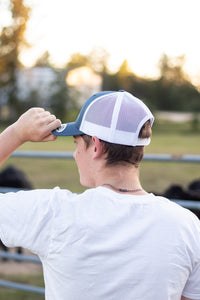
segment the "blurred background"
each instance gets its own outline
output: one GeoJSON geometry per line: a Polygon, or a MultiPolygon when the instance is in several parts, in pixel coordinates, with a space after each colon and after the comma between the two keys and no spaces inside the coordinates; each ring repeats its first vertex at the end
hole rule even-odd
{"type": "MultiPolygon", "coordinates": [[[[91,94],[103,90],[127,90],[144,101],[153,112],[156,118],[153,128],[153,136],[151,144],[146,149],[146,154],[169,154],[175,157],[180,157],[185,154],[200,155],[200,49],[199,36],[200,20],[199,16],[200,0],[122,0],[84,0],[0,0],[0,131],[13,122],[27,109],[34,106],[40,106],[49,110],[64,122],[74,121],[83,103],[91,94]]],[[[22,158],[11,157],[2,166],[1,186],[9,186],[5,181],[5,171],[13,187],[14,174],[23,173],[33,188],[52,188],[58,185],[62,188],[68,188],[75,192],[82,192],[85,188],[80,185],[78,172],[73,160],[54,159],[22,158]]],[[[175,189],[178,199],[194,199],[194,194],[189,194],[193,182],[200,184],[200,163],[159,162],[145,161],[140,166],[141,183],[148,192],[176,197],[168,192],[175,189]]],[[[43,286],[42,272],[41,267],[37,268],[12,261],[2,261],[0,265],[0,278],[26,283],[43,286]]],[[[27,143],[18,150],[67,151],[74,151],[74,145],[72,137],[62,137],[51,143],[27,143]]],[[[32,293],[0,288],[0,299],[32,299],[42,299],[45,297],[32,293]]],[[[200,199],[200,191],[198,186],[198,193],[196,200],[200,199]]]]}
{"type": "Polygon", "coordinates": [[[198,40],[200,24],[199,13],[200,4],[198,0],[171,0],[167,1],[151,0],[126,0],[122,1],[106,0],[99,1],[87,0],[83,1],[79,0],[70,1],[64,0],[0,0],[0,116],[1,122],[13,122],[23,111],[32,106],[41,106],[51,110],[62,120],[67,121],[74,118],[74,114],[81,106],[83,101],[93,93],[100,90],[112,90],[125,89],[145,101],[148,106],[159,114],[164,118],[169,111],[168,118],[180,120],[193,120],[195,125],[198,120],[197,113],[200,109],[200,44],[198,40]]]}
{"type": "MultiPolygon", "coordinates": [[[[17,119],[21,113],[33,106],[40,106],[49,110],[64,122],[68,122],[75,119],[83,103],[91,94],[103,90],[114,90],[125,89],[143,100],[150,108],[157,117],[153,127],[153,137],[151,145],[146,149],[147,153],[166,153],[178,156],[185,154],[199,154],[200,144],[200,44],[198,40],[200,24],[199,12],[200,4],[199,0],[170,0],[166,1],[152,0],[97,1],[91,0],[56,0],[0,0],[0,130],[17,119]]],[[[59,186],[72,188],[73,191],[81,192],[84,188],[80,186],[77,171],[67,174],[66,169],[76,168],[72,161],[59,162],[35,160],[17,159],[11,159],[7,163],[13,163],[29,174],[31,180],[36,188],[59,186]],[[38,171],[39,165],[43,167],[38,171]]],[[[145,163],[141,170],[142,183],[146,189],[161,192],[172,182],[177,182],[186,186],[188,182],[199,176],[199,164],[161,164],[154,168],[151,163],[145,163]]],[[[74,151],[73,140],[66,138],[58,138],[55,143],[39,144],[26,144],[21,149],[30,150],[74,151]]]]}

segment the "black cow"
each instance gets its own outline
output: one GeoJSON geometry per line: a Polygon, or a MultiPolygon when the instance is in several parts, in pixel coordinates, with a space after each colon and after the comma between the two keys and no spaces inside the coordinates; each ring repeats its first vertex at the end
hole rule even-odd
{"type": "MultiPolygon", "coordinates": [[[[3,170],[0,174],[0,187],[16,188],[23,189],[33,189],[33,186],[29,180],[27,179],[25,174],[24,173],[24,172],[13,166],[9,166],[3,170]]],[[[0,240],[0,246],[5,252],[9,251],[9,247],[8,249],[0,240]]],[[[23,253],[22,252],[22,248],[17,246],[16,251],[19,254],[23,253]]],[[[3,260],[5,261],[8,259],[4,258],[3,260]]]]}
{"type": "Polygon", "coordinates": [[[188,190],[196,192],[200,194],[200,179],[193,181],[189,184],[188,189],[188,190]]]}
{"type": "MultiPolygon", "coordinates": [[[[185,200],[189,200],[200,201],[200,189],[196,188],[200,186],[200,185],[197,184],[198,183],[200,184],[200,181],[195,181],[191,183],[190,183],[188,187],[188,189],[184,189],[179,185],[171,185],[167,190],[166,188],[165,192],[161,195],[169,199],[185,200]]],[[[196,209],[190,209],[192,212],[196,214],[199,219],[200,219],[200,211],[196,209]]]]}

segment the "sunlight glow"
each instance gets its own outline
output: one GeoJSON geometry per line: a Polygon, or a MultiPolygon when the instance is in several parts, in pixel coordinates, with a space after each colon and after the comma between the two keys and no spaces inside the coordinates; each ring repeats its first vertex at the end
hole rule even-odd
{"type": "Polygon", "coordinates": [[[69,72],[66,80],[68,85],[74,86],[81,85],[86,85],[90,87],[96,86],[100,86],[102,82],[102,77],[96,74],[88,67],[81,67],[72,70],[69,72]]]}
{"type": "Polygon", "coordinates": [[[89,0],[75,0],[71,1],[65,0],[25,0],[32,8],[32,15],[29,21],[26,36],[31,47],[22,53],[21,58],[22,62],[27,66],[33,65],[36,59],[45,51],[49,51],[53,63],[57,66],[64,66],[69,60],[72,53],[79,52],[83,54],[88,54],[95,47],[102,47],[110,53],[109,67],[115,71],[126,58],[133,72],[141,76],[154,77],[158,75],[157,63],[164,52],[169,56],[177,56],[186,55],[185,70],[195,82],[195,84],[200,85],[200,62],[199,57],[200,49],[199,36],[200,20],[199,16],[200,6],[200,0],[150,0],[126,0],[122,1],[116,0],[103,0],[99,1],[89,0]]]}

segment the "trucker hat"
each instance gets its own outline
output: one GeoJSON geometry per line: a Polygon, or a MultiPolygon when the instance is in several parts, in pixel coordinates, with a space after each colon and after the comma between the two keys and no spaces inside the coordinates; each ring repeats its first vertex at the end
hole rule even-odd
{"type": "Polygon", "coordinates": [[[100,139],[111,143],[134,146],[142,146],[150,144],[150,138],[143,139],[138,137],[140,130],[146,121],[150,120],[151,126],[153,125],[154,118],[148,107],[140,100],[128,92],[121,90],[119,91],[105,91],[97,93],[92,96],[86,101],[81,110],[76,121],[71,123],[62,124],[61,127],[53,131],[53,134],[57,136],[73,136],[86,134],[92,136],[96,136],[100,139]]]}

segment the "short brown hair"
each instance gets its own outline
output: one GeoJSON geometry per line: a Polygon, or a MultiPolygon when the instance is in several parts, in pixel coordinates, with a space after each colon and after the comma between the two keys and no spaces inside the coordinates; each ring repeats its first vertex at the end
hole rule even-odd
{"type": "MultiPolygon", "coordinates": [[[[106,166],[108,166],[116,164],[121,164],[123,165],[132,164],[138,167],[141,160],[142,160],[144,153],[144,146],[130,146],[118,144],[111,143],[104,141],[100,140],[103,144],[104,150],[105,155],[106,153],[106,166]]],[[[148,120],[142,127],[139,134],[139,138],[150,138],[152,134],[150,120],[148,120]]],[[[84,140],[87,148],[89,146],[91,142],[91,137],[85,134],[81,136],[84,140]]]]}

